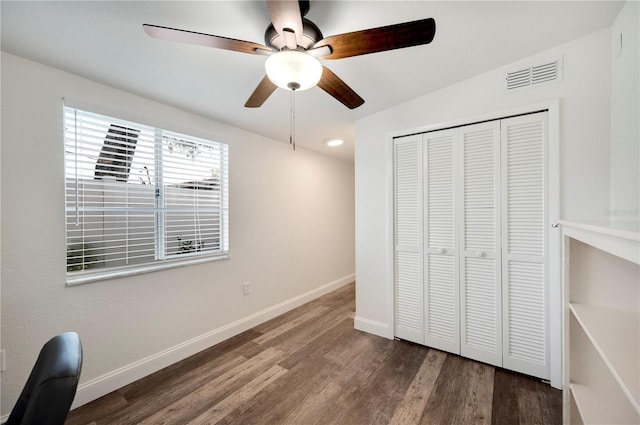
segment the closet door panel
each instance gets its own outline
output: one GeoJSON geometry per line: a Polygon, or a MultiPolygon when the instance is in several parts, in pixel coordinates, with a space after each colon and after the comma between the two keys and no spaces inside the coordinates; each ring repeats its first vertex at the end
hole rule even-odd
{"type": "Polygon", "coordinates": [[[548,298],[546,261],[547,249],[545,236],[547,227],[546,206],[547,173],[546,168],[546,143],[547,137],[546,112],[501,120],[501,150],[503,175],[502,184],[502,203],[503,207],[502,230],[503,318],[503,357],[504,367],[545,379],[549,378],[548,322],[545,312],[548,298]]]}
{"type": "Polygon", "coordinates": [[[395,250],[394,254],[395,294],[395,336],[424,345],[423,285],[422,272],[422,235],[421,187],[422,183],[421,164],[421,136],[408,136],[394,140],[394,213],[395,219],[394,226],[395,250]]]}
{"type": "Polygon", "coordinates": [[[425,310],[425,343],[429,346],[458,354],[460,353],[459,329],[459,302],[457,244],[457,238],[455,208],[455,185],[457,146],[457,129],[423,134],[423,196],[425,256],[424,264],[425,310]]]}
{"type": "Polygon", "coordinates": [[[500,134],[500,122],[494,121],[460,128],[460,191],[461,231],[460,311],[461,315],[461,355],[498,366],[502,366],[502,345],[500,255],[500,201],[499,192],[500,170],[499,140],[500,134]]]}
{"type": "Polygon", "coordinates": [[[438,254],[427,254],[427,275],[426,279],[429,283],[427,287],[427,326],[426,345],[459,354],[458,331],[458,319],[456,315],[457,307],[457,286],[455,278],[455,259],[454,255],[438,254]]]}

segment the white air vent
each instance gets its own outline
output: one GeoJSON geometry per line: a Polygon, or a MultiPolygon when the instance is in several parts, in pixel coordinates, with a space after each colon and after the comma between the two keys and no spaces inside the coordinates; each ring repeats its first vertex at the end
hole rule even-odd
{"type": "Polygon", "coordinates": [[[558,58],[548,61],[509,72],[506,75],[506,88],[509,90],[561,80],[562,64],[561,59],[558,58]]]}

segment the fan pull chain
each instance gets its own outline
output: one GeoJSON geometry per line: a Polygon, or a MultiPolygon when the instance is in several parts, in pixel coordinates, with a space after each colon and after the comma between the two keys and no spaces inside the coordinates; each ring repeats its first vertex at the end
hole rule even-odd
{"type": "Polygon", "coordinates": [[[290,143],[293,147],[294,152],[295,150],[295,91],[293,88],[291,91],[290,114],[290,143]]]}

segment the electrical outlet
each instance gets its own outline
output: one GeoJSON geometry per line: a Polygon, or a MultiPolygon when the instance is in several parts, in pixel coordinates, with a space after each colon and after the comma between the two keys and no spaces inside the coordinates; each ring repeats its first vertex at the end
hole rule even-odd
{"type": "Polygon", "coordinates": [[[250,294],[250,282],[244,282],[243,285],[243,295],[245,295],[245,296],[250,294]]]}

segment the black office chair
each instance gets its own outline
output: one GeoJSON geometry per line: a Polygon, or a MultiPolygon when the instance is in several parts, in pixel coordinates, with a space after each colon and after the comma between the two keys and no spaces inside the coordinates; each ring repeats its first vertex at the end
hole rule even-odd
{"type": "Polygon", "coordinates": [[[43,346],[24,388],[5,425],[63,425],[67,416],[76,393],[82,365],[82,347],[78,334],[74,332],[67,332],[54,337],[43,346]]]}

